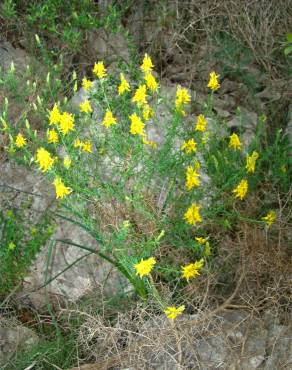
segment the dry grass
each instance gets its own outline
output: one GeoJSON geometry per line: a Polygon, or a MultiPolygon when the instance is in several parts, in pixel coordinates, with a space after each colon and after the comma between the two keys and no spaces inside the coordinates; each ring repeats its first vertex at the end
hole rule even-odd
{"type": "Polygon", "coordinates": [[[141,21],[144,25],[144,39],[141,36],[143,48],[147,47],[152,55],[158,55],[161,62],[161,68],[164,76],[173,78],[177,81],[186,81],[190,84],[193,79],[200,79],[199,75],[204,69],[204,61],[214,52],[215,48],[220,49],[226,45],[216,45],[215,40],[220,33],[227,35],[240,45],[243,45],[249,49],[253,56],[254,61],[271,77],[280,79],[284,60],[282,46],[285,39],[285,34],[291,32],[292,8],[291,1],[263,0],[221,0],[217,1],[207,0],[182,0],[184,1],[159,2],[145,10],[141,17],[141,21]],[[149,35],[149,23],[153,28],[153,35],[149,35]],[[161,14],[158,18],[156,13],[161,14]]]}

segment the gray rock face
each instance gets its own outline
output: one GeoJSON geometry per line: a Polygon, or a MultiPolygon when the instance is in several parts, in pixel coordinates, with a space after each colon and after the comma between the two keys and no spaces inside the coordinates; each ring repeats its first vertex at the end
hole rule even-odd
{"type": "MultiPolygon", "coordinates": [[[[57,225],[51,240],[41,251],[33,262],[29,273],[24,282],[23,290],[19,294],[19,298],[28,301],[39,309],[43,308],[48,299],[56,300],[75,301],[90,290],[98,289],[103,293],[114,293],[121,290],[125,285],[125,281],[111,265],[94,254],[88,255],[88,252],[66,244],[58,243],[51,249],[53,240],[58,239],[67,240],[98,250],[98,244],[89,234],[74,224],[67,221],[58,219],[57,225]],[[47,281],[61,272],[77,260],[79,261],[45,288],[38,289],[47,281]],[[53,257],[49,260],[50,250],[53,257]]],[[[1,177],[0,182],[0,204],[2,208],[10,206],[20,207],[23,202],[29,201],[31,205],[25,212],[32,222],[38,222],[47,208],[56,208],[55,195],[52,187],[40,174],[36,174],[22,167],[6,162],[0,166],[1,177]]]]}
{"type": "Polygon", "coordinates": [[[16,71],[25,69],[26,65],[30,62],[31,58],[28,56],[24,50],[18,48],[14,48],[9,42],[0,39],[0,66],[3,70],[4,72],[9,70],[12,62],[14,63],[15,69],[16,71]]]}
{"type": "Polygon", "coordinates": [[[105,60],[108,65],[118,61],[120,59],[127,63],[130,61],[130,54],[127,41],[125,37],[120,33],[112,33],[108,32],[103,29],[97,29],[92,31],[88,35],[88,51],[91,56],[92,54],[92,60],[105,60]]]}
{"type": "Polygon", "coordinates": [[[74,302],[93,289],[97,290],[102,294],[114,294],[124,288],[126,283],[120,274],[107,262],[97,256],[79,248],[65,243],[58,242],[54,243],[55,238],[72,242],[98,251],[98,244],[86,231],[67,221],[63,220],[59,223],[50,243],[44,247],[38,255],[31,268],[29,275],[25,278],[23,290],[18,297],[28,299],[36,307],[43,308],[48,300],[59,302],[69,301],[74,302]],[[60,275],[48,285],[40,290],[39,287],[65,270],[66,271],[60,275]],[[48,258],[51,253],[51,259],[48,258]],[[67,269],[72,264],[74,265],[67,269]]]}
{"type": "Polygon", "coordinates": [[[37,344],[39,340],[35,332],[23,326],[6,327],[1,325],[0,328],[0,365],[3,365],[15,354],[22,351],[26,351],[30,350],[33,346],[37,344]]]}

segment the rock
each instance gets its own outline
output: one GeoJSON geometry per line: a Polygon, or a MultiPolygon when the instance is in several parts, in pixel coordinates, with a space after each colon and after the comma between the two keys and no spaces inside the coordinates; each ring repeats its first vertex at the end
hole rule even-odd
{"type": "Polygon", "coordinates": [[[230,130],[235,132],[239,134],[240,138],[243,143],[245,148],[247,148],[250,144],[254,138],[258,121],[258,115],[254,112],[249,111],[244,108],[240,107],[237,115],[227,122],[227,126],[231,129],[230,130]]]}
{"type": "Polygon", "coordinates": [[[32,330],[23,326],[16,326],[12,327],[4,326],[1,322],[0,331],[0,364],[4,365],[13,355],[18,353],[22,351],[23,352],[28,351],[35,345],[40,341],[36,333],[32,330]]]}
{"type": "Polygon", "coordinates": [[[127,39],[120,33],[112,33],[100,28],[89,32],[88,37],[88,52],[91,57],[91,59],[96,61],[100,60],[104,60],[108,66],[121,60],[129,64],[130,58],[130,54],[127,39]]]}
{"type": "Polygon", "coordinates": [[[9,42],[4,40],[0,40],[0,66],[3,71],[6,72],[10,69],[12,61],[14,63],[15,71],[21,73],[31,61],[31,59],[26,53],[24,50],[18,48],[14,48],[9,42]]]}
{"type": "Polygon", "coordinates": [[[114,294],[122,290],[128,284],[112,265],[97,256],[77,247],[59,242],[53,243],[57,239],[71,241],[77,244],[88,247],[94,250],[98,250],[98,245],[94,238],[85,231],[76,225],[65,220],[59,220],[56,231],[51,240],[41,251],[31,267],[29,275],[25,278],[23,289],[18,298],[27,300],[39,309],[43,309],[49,297],[51,301],[69,302],[75,302],[81,297],[93,289],[97,289],[103,294],[114,294]],[[73,263],[74,265],[59,276],[44,288],[39,289],[47,281],[68,268],[73,263]],[[51,247],[52,249],[51,253],[52,259],[48,261],[51,247]]]}
{"type": "MultiPolygon", "coordinates": [[[[42,309],[47,301],[47,297],[68,301],[75,301],[90,290],[99,287],[102,292],[113,294],[127,285],[121,276],[111,265],[93,254],[82,259],[88,252],[69,245],[58,243],[53,247],[52,260],[47,264],[51,244],[51,240],[41,251],[33,262],[29,274],[25,279],[23,289],[19,294],[19,298],[24,299],[34,304],[37,308],[42,309]],[[62,271],[79,258],[82,258],[76,265],[62,274],[45,289],[38,290],[45,282],[45,271],[47,271],[47,280],[62,271]]],[[[0,184],[1,188],[0,198],[1,209],[21,208],[24,203],[31,204],[25,211],[25,218],[29,218],[30,222],[39,223],[45,211],[50,207],[57,208],[53,186],[49,184],[41,174],[33,172],[21,166],[16,165],[9,162],[6,162],[0,166],[1,176],[0,184]]],[[[96,241],[84,230],[74,224],[67,221],[58,219],[52,239],[59,239],[67,240],[96,249],[99,249],[96,241]]]]}
{"type": "Polygon", "coordinates": [[[47,181],[41,175],[23,167],[7,161],[0,165],[1,178],[0,181],[0,203],[4,209],[6,207],[21,207],[23,203],[30,203],[30,207],[26,211],[26,217],[29,218],[32,223],[39,221],[42,216],[42,213],[54,203],[55,197],[53,187],[48,185],[47,181]]]}

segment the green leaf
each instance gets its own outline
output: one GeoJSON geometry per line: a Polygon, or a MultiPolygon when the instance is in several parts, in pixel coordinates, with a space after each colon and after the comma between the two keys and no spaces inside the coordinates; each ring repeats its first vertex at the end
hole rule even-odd
{"type": "Polygon", "coordinates": [[[284,49],[284,53],[287,57],[292,51],[292,45],[289,46],[284,49]]]}
{"type": "Polygon", "coordinates": [[[288,42],[292,42],[292,33],[288,33],[287,35],[286,33],[286,39],[288,42]]]}

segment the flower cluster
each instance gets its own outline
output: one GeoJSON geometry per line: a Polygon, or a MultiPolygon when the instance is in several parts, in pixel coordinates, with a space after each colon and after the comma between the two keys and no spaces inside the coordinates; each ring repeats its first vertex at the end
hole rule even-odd
{"type": "MultiPolygon", "coordinates": [[[[160,152],[150,150],[157,148],[157,144],[147,138],[147,130],[151,125],[151,119],[154,115],[153,102],[159,102],[158,96],[159,84],[156,80],[153,63],[149,55],[145,55],[139,70],[140,79],[136,86],[124,73],[120,73],[119,78],[112,88],[104,62],[100,61],[95,63],[92,72],[96,79],[92,81],[84,76],[81,84],[86,93],[86,99],[80,103],[78,113],[72,113],[61,108],[59,103],[54,104],[48,114],[49,125],[44,135],[43,143],[38,145],[33,153],[33,158],[40,171],[47,173],[55,190],[56,199],[77,197],[81,186],[74,178],[75,174],[84,180],[82,187],[90,191],[90,185],[95,189],[94,196],[99,200],[99,190],[108,187],[112,198],[115,188],[110,184],[99,182],[92,173],[87,179],[83,179],[82,167],[84,163],[97,160],[106,153],[110,154],[106,159],[121,158],[120,141],[127,135],[125,153],[127,157],[127,164],[119,162],[120,169],[131,176],[135,173],[137,167],[132,167],[128,172],[129,164],[134,157],[133,152],[142,161],[153,153],[160,155],[160,152]],[[136,153],[146,144],[149,149],[136,153]],[[93,112],[96,107],[100,108],[101,113],[93,112]],[[99,119],[93,120],[93,116],[100,114],[99,119]],[[96,135],[98,126],[103,128],[96,135]],[[108,96],[115,95],[113,99],[108,96]],[[116,141],[111,141],[112,136],[116,141]],[[90,126],[86,126],[90,122],[90,126]]],[[[208,128],[212,121],[209,115],[212,110],[207,104],[194,121],[187,118],[186,121],[191,121],[191,132],[186,134],[185,126],[180,125],[186,114],[187,108],[191,101],[191,96],[187,88],[178,85],[175,98],[172,104],[172,118],[175,125],[179,126],[180,150],[176,150],[176,158],[181,167],[176,166],[181,177],[172,181],[178,185],[177,189],[183,209],[178,215],[184,233],[186,228],[190,234],[198,231],[191,241],[196,255],[173,271],[186,284],[200,276],[208,264],[208,258],[211,254],[210,236],[198,228],[209,215],[209,210],[204,208],[202,204],[203,183],[205,178],[203,171],[207,161],[214,161],[219,173],[225,163],[232,162],[230,168],[234,169],[234,162],[243,163],[239,173],[232,173],[225,186],[231,195],[230,200],[236,205],[235,198],[242,200],[246,198],[249,188],[253,183],[250,178],[260,166],[259,154],[256,150],[251,151],[243,158],[244,147],[239,134],[233,133],[222,141],[225,147],[218,155],[210,150],[214,135],[208,128]]],[[[135,279],[140,283],[152,284],[152,271],[158,271],[157,275],[164,271],[160,263],[161,255],[157,256],[154,251],[165,231],[144,249],[142,254],[133,258],[136,262],[131,261],[128,273],[131,281],[135,279]]],[[[22,130],[12,137],[18,152],[27,152],[31,136],[22,134],[22,130]]],[[[184,312],[185,306],[168,306],[163,310],[168,319],[173,320],[184,312]]],[[[220,88],[219,77],[215,72],[211,72],[208,87],[211,91],[210,102],[215,91],[220,88]]],[[[276,214],[273,210],[261,218],[267,229],[276,221],[276,214]]],[[[123,237],[134,230],[134,222],[123,221],[123,237]]],[[[171,144],[163,154],[163,159],[167,157],[173,148],[171,144]]],[[[119,185],[124,189],[126,182],[122,180],[119,185]]],[[[225,187],[214,182],[218,189],[225,187]]],[[[156,162],[154,161],[150,172],[155,168],[156,162]]],[[[140,168],[144,168],[144,161],[140,168]]],[[[133,201],[133,208],[137,205],[133,201]]]]}

